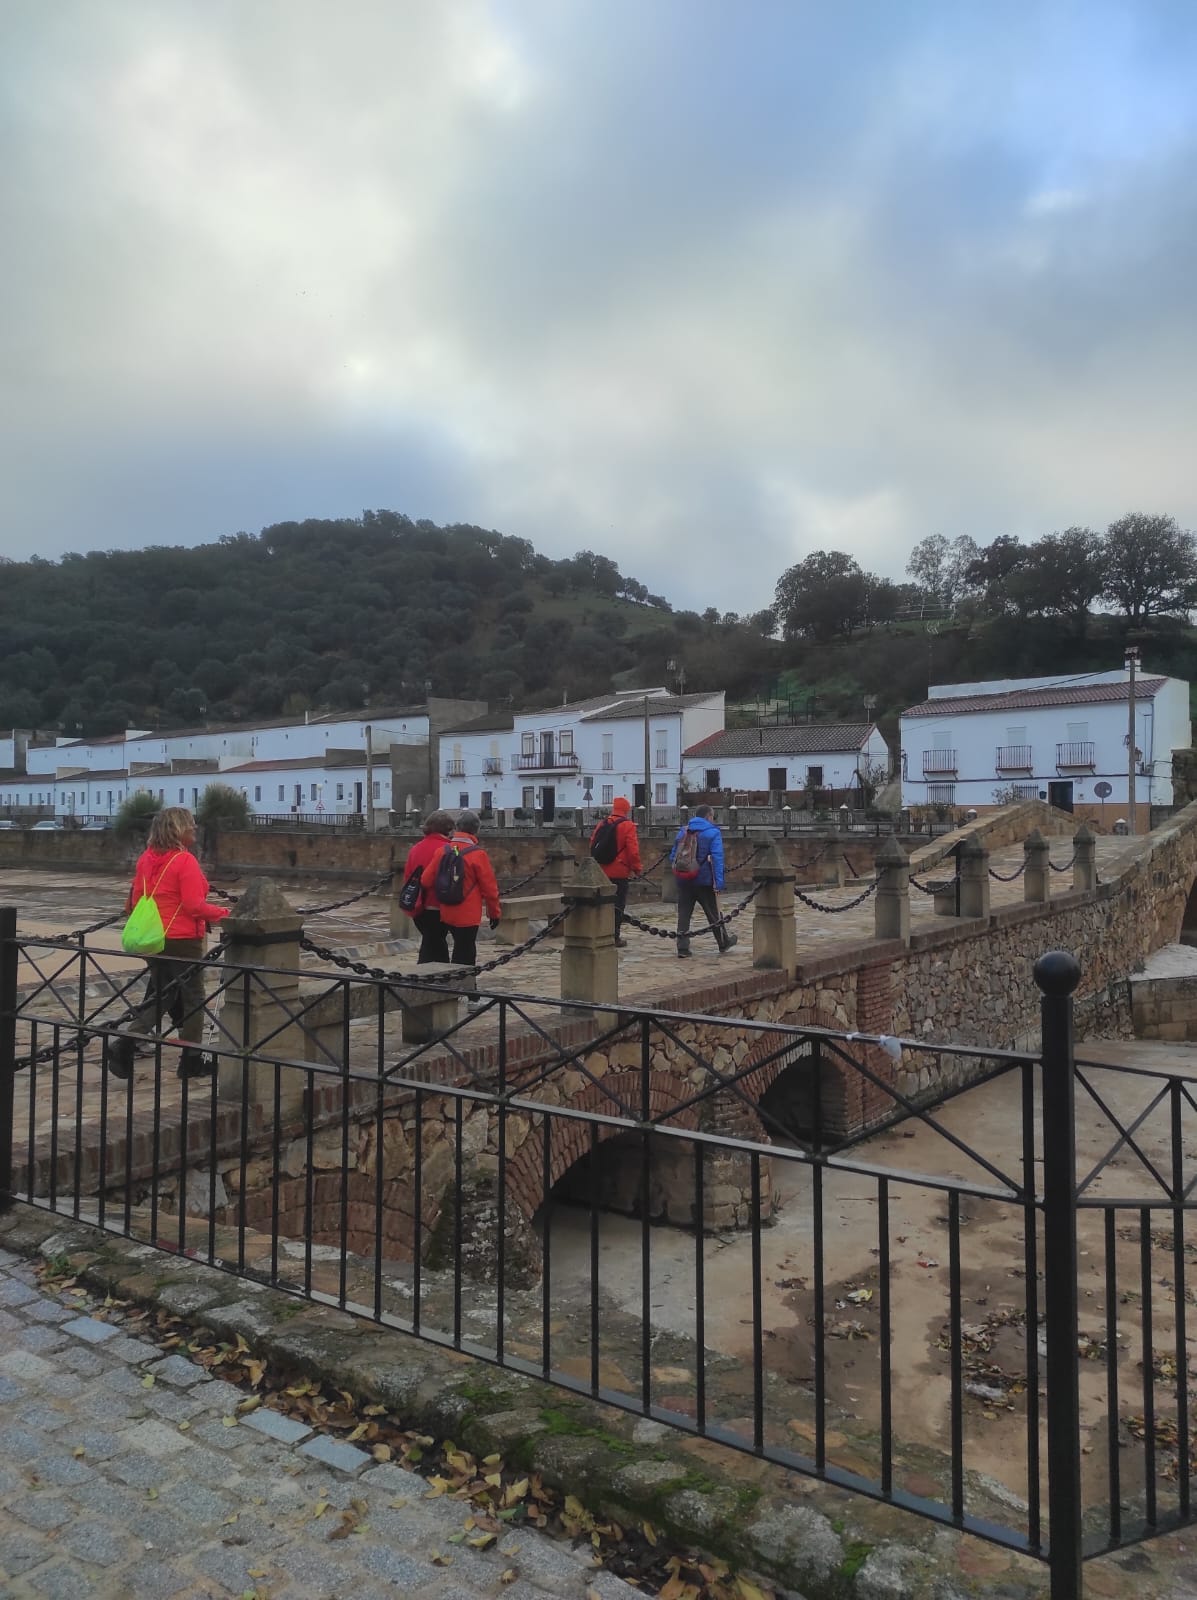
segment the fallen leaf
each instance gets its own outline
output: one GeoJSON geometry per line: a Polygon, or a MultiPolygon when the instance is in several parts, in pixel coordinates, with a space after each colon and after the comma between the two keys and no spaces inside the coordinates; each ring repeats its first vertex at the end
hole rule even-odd
{"type": "Polygon", "coordinates": [[[76,1458],[82,1458],[85,1454],[85,1447],[78,1445],[74,1447],[72,1454],[76,1458]]]}
{"type": "Polygon", "coordinates": [[[237,1404],[236,1411],[237,1415],[244,1415],[254,1410],[260,1406],[262,1402],[262,1395],[252,1395],[237,1404]]]}
{"type": "Polygon", "coordinates": [[[769,1600],[763,1591],[743,1577],[735,1578],[736,1588],[741,1600],[769,1600]]]}
{"type": "Polygon", "coordinates": [[[226,1427],[233,1427],[237,1426],[237,1417],[230,1415],[222,1416],[222,1424],[226,1427]]]}
{"type": "Polygon", "coordinates": [[[642,1526],[643,1535],[649,1544],[655,1547],[658,1541],[656,1531],[650,1523],[646,1522],[642,1526]]]}
{"type": "Polygon", "coordinates": [[[372,1455],[374,1459],[382,1462],[391,1461],[393,1454],[390,1446],[384,1443],[377,1443],[372,1448],[372,1455]]]}
{"type": "Polygon", "coordinates": [[[501,1584],[507,1585],[515,1581],[518,1574],[516,1569],[512,1568],[508,1568],[501,1572],[499,1580],[501,1584]]]}
{"type": "Polygon", "coordinates": [[[434,1566],[441,1566],[446,1567],[451,1565],[451,1558],[438,1551],[431,1552],[429,1559],[434,1566]]]}
{"type": "Polygon", "coordinates": [[[147,1490],[147,1495],[150,1500],[156,1500],[158,1497],[158,1489],[152,1487],[147,1490]]]}
{"type": "Polygon", "coordinates": [[[488,1549],[496,1540],[496,1534],[488,1532],[483,1532],[467,1540],[468,1545],[472,1548],[482,1550],[488,1549]]]}
{"type": "Polygon", "coordinates": [[[321,1517],[328,1508],[329,1503],[325,1500],[320,1500],[315,1505],[312,1517],[317,1518],[321,1517]]]}
{"type": "Polygon", "coordinates": [[[142,1387],[148,1389],[153,1388],[155,1384],[155,1376],[151,1373],[146,1373],[142,1379],[142,1387]]]}
{"type": "Polygon", "coordinates": [[[177,1425],[178,1431],[186,1432],[190,1430],[191,1425],[189,1421],[185,1420],[181,1420],[177,1425]]]}

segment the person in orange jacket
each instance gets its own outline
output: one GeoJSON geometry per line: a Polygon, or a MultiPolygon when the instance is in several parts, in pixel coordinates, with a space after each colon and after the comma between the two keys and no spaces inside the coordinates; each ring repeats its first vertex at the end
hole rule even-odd
{"type": "Polygon", "coordinates": [[[421,936],[418,963],[449,963],[448,936],[442,924],[439,905],[433,892],[425,884],[422,871],[430,862],[439,858],[453,831],[453,821],[448,812],[438,809],[425,818],[422,825],[424,837],[414,845],[408,853],[403,871],[405,881],[420,872],[421,891],[418,903],[410,915],[421,936]]]}
{"type": "Polygon", "coordinates": [[[476,962],[476,943],[484,907],[492,930],[498,927],[502,913],[497,881],[489,857],[477,838],[481,820],[471,811],[463,811],[458,816],[455,828],[447,844],[424,868],[421,881],[424,891],[436,897],[437,875],[446,850],[460,850],[464,872],[463,894],[459,903],[448,903],[439,899],[440,919],[452,937],[452,961],[454,965],[474,966],[476,962]]]}
{"type": "Polygon", "coordinates": [[[642,866],[636,825],[631,816],[631,805],[626,797],[620,796],[614,799],[610,815],[597,824],[590,837],[590,850],[594,856],[596,842],[602,834],[604,840],[608,841],[606,850],[600,844],[600,854],[607,855],[611,847],[608,830],[614,829],[614,857],[608,861],[595,857],[605,875],[616,887],[615,916],[615,943],[622,948],[626,942],[620,935],[625,913],[630,879],[641,874],[642,866]]]}

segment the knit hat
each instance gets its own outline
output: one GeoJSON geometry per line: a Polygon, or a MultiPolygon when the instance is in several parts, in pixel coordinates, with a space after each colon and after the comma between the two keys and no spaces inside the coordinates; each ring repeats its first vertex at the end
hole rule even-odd
{"type": "Polygon", "coordinates": [[[631,809],[630,803],[626,797],[622,796],[618,796],[613,800],[611,809],[613,815],[626,816],[630,815],[631,809]]]}

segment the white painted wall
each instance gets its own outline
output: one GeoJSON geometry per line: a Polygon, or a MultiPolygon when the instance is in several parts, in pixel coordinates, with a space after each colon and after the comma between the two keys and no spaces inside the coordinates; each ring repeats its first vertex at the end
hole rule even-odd
{"type": "Polygon", "coordinates": [[[888,769],[889,747],[875,727],[860,751],[825,751],[799,755],[762,752],[758,754],[720,758],[699,756],[685,758],[685,772],[691,790],[706,789],[706,773],[713,768],[719,772],[719,787],[744,793],[770,789],[769,774],[773,768],[786,768],[786,790],[798,790],[807,787],[809,770],[813,768],[822,768],[822,787],[840,789],[855,786],[860,766],[875,765],[888,769]]]}
{"type": "MultiPolygon", "coordinates": [[[[904,806],[928,803],[930,784],[954,784],[951,803],[957,806],[994,805],[997,792],[1018,784],[1033,795],[1047,794],[1050,782],[1072,782],[1074,804],[1098,804],[1094,788],[1101,780],[1112,785],[1107,804],[1126,806],[1130,791],[1126,744],[1128,705],[1124,702],[964,713],[901,718],[904,806]],[[1085,740],[1093,743],[1094,769],[1061,770],[1057,765],[1057,745],[1085,740]],[[1017,745],[1030,745],[1033,765],[1031,772],[996,771],[996,750],[1017,745]],[[924,773],[924,753],[934,752],[937,744],[955,751],[956,773],[924,773]]],[[[1191,741],[1188,684],[1170,678],[1153,699],[1136,702],[1136,744],[1151,771],[1136,774],[1135,793],[1138,805],[1172,803],[1171,761],[1173,749],[1188,748],[1191,741]]],[[[1004,692],[983,684],[966,689],[952,685],[956,693],[1004,692]]],[[[1126,673],[1099,675],[1099,681],[1125,681],[1126,673]]]]}

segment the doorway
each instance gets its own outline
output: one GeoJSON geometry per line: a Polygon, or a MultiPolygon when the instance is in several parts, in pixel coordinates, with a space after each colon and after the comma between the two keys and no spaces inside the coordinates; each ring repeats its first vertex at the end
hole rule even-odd
{"type": "Polygon", "coordinates": [[[541,804],[542,820],[546,822],[553,821],[555,814],[555,788],[551,786],[543,786],[541,792],[541,804]]]}
{"type": "Polygon", "coordinates": [[[1048,788],[1048,804],[1055,808],[1070,813],[1074,811],[1074,785],[1072,781],[1067,780],[1049,781],[1048,788]]]}
{"type": "Polygon", "coordinates": [[[363,781],[356,781],[354,785],[355,808],[355,812],[360,815],[363,809],[363,781]]]}
{"type": "Polygon", "coordinates": [[[633,797],[634,807],[638,810],[646,806],[646,790],[644,782],[634,784],[633,797]]]}

